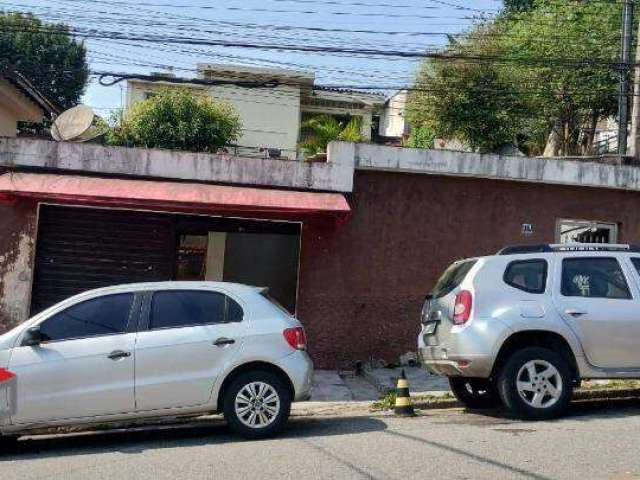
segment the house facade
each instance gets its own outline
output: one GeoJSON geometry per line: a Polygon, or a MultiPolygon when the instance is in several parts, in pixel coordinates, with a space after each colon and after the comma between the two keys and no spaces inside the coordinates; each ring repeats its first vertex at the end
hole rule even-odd
{"type": "MultiPolygon", "coordinates": [[[[297,159],[300,155],[299,145],[302,121],[312,115],[328,114],[343,119],[359,117],[363,139],[371,139],[374,119],[385,102],[382,95],[343,90],[315,87],[315,76],[312,72],[210,64],[197,64],[198,79],[208,81],[269,82],[274,80],[279,82],[277,86],[250,88],[234,85],[205,85],[184,83],[180,85],[219,101],[230,103],[239,113],[244,127],[233,153],[240,155],[257,155],[272,150],[279,150],[282,158],[297,159]]],[[[155,94],[159,88],[177,86],[168,77],[166,81],[128,80],[126,102],[127,108],[155,94]]]]}
{"type": "Polygon", "coordinates": [[[640,236],[640,169],[631,166],[542,158],[529,158],[341,143],[331,144],[327,163],[189,153],[3,138],[0,148],[0,332],[8,329],[57,301],[87,289],[119,283],[166,280],[223,280],[266,286],[283,306],[299,317],[307,330],[311,354],[319,368],[352,368],[358,362],[374,360],[397,361],[399,356],[415,349],[422,301],[446,266],[455,259],[490,254],[509,244],[557,242],[636,242],[640,236]]]}
{"type": "Polygon", "coordinates": [[[59,113],[58,108],[41,93],[37,89],[28,79],[16,71],[0,71],[0,136],[7,137],[17,137],[19,122],[27,122],[40,123],[47,117],[59,113]]]}

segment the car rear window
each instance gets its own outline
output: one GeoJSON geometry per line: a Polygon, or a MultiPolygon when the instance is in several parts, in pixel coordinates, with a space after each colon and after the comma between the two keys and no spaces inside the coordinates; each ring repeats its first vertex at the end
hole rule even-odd
{"type": "Polygon", "coordinates": [[[530,259],[528,260],[520,260],[509,263],[505,271],[504,278],[505,283],[515,288],[531,293],[542,294],[546,290],[547,268],[547,262],[542,259],[530,259]]]}
{"type": "Polygon", "coordinates": [[[459,286],[476,262],[476,260],[468,260],[466,261],[456,262],[448,267],[439,279],[431,293],[433,298],[441,298],[449,293],[459,286]]]}
{"type": "Polygon", "coordinates": [[[261,295],[265,298],[275,307],[283,313],[290,317],[291,313],[292,312],[289,312],[279,301],[269,294],[268,289],[267,290],[266,288],[261,291],[261,295]]]}

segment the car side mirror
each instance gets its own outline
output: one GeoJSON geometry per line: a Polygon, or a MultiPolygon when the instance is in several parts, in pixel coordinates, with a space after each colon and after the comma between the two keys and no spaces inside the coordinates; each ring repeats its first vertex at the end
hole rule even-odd
{"type": "Polygon", "coordinates": [[[41,332],[39,326],[29,327],[26,332],[22,342],[22,346],[37,346],[41,344],[43,340],[41,332]]]}

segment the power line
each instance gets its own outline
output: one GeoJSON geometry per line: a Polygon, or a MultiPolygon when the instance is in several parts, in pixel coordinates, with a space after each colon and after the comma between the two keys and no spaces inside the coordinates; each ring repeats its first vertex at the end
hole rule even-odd
{"type": "MultiPolygon", "coordinates": [[[[82,38],[96,38],[135,41],[148,43],[217,46],[262,50],[307,52],[318,53],[341,53],[355,55],[417,59],[460,60],[471,60],[481,62],[515,63],[529,65],[582,66],[604,66],[618,69],[622,64],[618,61],[613,61],[606,59],[595,59],[587,58],[579,59],[523,58],[494,55],[486,55],[462,54],[442,52],[428,52],[370,49],[308,45],[271,44],[202,39],[185,37],[169,37],[133,35],[87,29],[83,31],[76,29],[71,29],[69,34],[82,38]]],[[[44,28],[36,29],[22,29],[6,28],[0,30],[4,32],[37,33],[47,33],[62,34],[61,32],[44,28]]]]}

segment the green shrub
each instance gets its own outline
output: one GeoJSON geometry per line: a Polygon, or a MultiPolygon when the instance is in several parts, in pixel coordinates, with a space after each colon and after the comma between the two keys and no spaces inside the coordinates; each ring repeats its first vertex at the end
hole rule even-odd
{"type": "Polygon", "coordinates": [[[429,128],[425,126],[421,126],[413,129],[405,143],[405,146],[412,148],[429,149],[433,148],[435,139],[435,135],[433,131],[429,128]]]}
{"type": "Polygon", "coordinates": [[[241,132],[242,124],[239,115],[231,105],[214,101],[211,97],[195,95],[187,88],[163,88],[155,95],[146,100],[134,104],[130,110],[107,135],[107,143],[114,145],[172,149],[201,152],[214,152],[220,148],[237,140],[241,132]]]}

